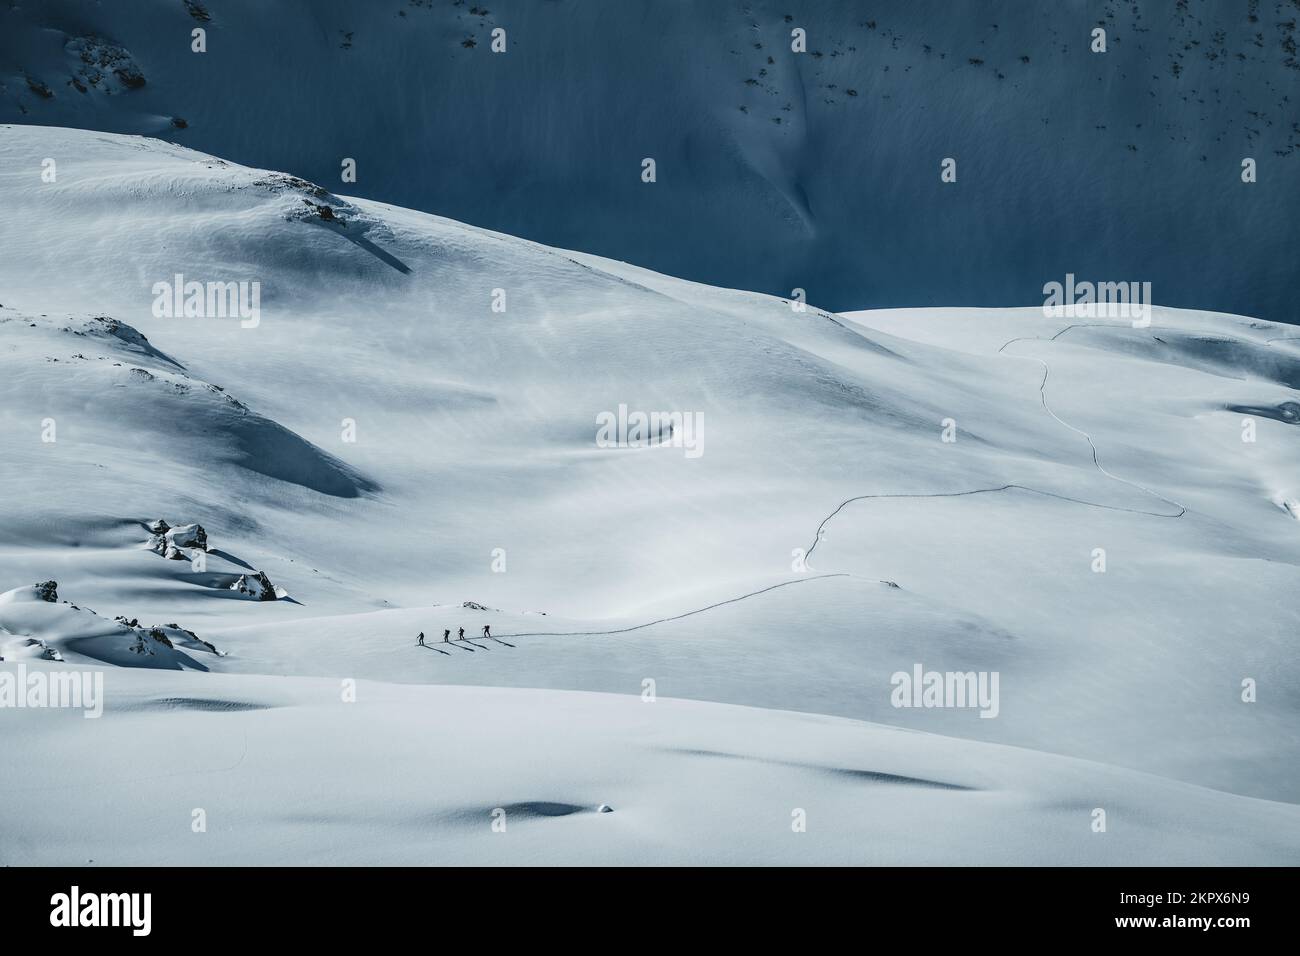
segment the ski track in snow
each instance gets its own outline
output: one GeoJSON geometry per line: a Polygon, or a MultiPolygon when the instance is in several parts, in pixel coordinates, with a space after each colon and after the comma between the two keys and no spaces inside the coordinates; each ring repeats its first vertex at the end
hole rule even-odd
{"type": "MultiPolygon", "coordinates": [[[[1042,406],[1053,419],[1070,430],[1084,437],[1091,448],[1093,465],[1106,477],[1137,489],[1177,508],[1175,513],[1158,512],[1098,503],[1014,483],[953,492],[927,493],[883,493],[855,496],[841,502],[819,525],[805,556],[805,566],[815,571],[808,563],[827,525],[848,505],[864,500],[950,498],[1005,492],[1014,490],[1107,510],[1159,518],[1182,518],[1188,509],[1176,501],[1140,484],[1121,477],[1107,470],[1100,462],[1097,448],[1090,434],[1062,419],[1053,411],[1047,401],[1045,388],[1050,374],[1050,365],[1034,356],[1009,356],[1034,361],[1043,366],[1043,376],[1038,389],[1042,406]]],[[[529,632],[507,633],[503,637],[564,636],[599,636],[623,634],[697,615],[719,607],[743,601],[782,587],[833,577],[861,577],[850,572],[825,572],[811,576],[790,580],[686,612],[619,629],[572,632],[529,632]]],[[[1124,327],[1103,323],[1077,323],[1066,326],[1048,339],[1037,336],[1015,337],[997,349],[997,354],[1007,354],[1004,349],[1018,341],[1055,341],[1070,330],[1081,327],[1118,329],[1124,327]]]]}
{"type": "MultiPolygon", "coordinates": [[[[827,526],[847,505],[860,501],[878,499],[910,499],[959,497],[1016,490],[1097,508],[1160,518],[1182,518],[1188,510],[1182,504],[1140,484],[1113,474],[1100,463],[1097,448],[1090,434],[1062,419],[1053,411],[1047,401],[1045,388],[1050,374],[1050,365],[1035,356],[1009,356],[1037,362],[1043,367],[1043,375],[1038,389],[1042,406],[1055,421],[1086,439],[1090,447],[1094,466],[1106,477],[1142,491],[1178,509],[1175,513],[1157,512],[1098,503],[1014,483],[955,492],[921,494],[913,493],[869,494],[851,497],[842,502],[819,525],[805,557],[810,558],[827,526]]],[[[1073,329],[1082,327],[1120,329],[1125,327],[1106,323],[1074,323],[1063,328],[1047,339],[1040,336],[1023,336],[1010,339],[997,349],[997,354],[1004,354],[1007,347],[1019,341],[1042,341],[1053,342],[1073,329]]]]}
{"type": "Polygon", "coordinates": [[[782,582],[732,598],[717,602],[704,607],[665,617],[629,627],[600,631],[564,632],[525,632],[504,634],[503,637],[549,636],[593,636],[622,634],[689,617],[723,606],[736,603],[787,586],[828,578],[854,576],[846,572],[828,572],[809,577],[798,578],[782,582]]]}
{"type": "MultiPolygon", "coordinates": [[[[1093,502],[1016,483],[952,492],[922,493],[881,493],[856,496],[844,500],[822,520],[805,555],[805,567],[814,571],[809,561],[828,524],[848,505],[865,500],[952,498],[1015,491],[1019,491],[1100,509],[1157,518],[1181,519],[1187,512],[1186,506],[1145,486],[1110,472],[1100,463],[1098,450],[1090,434],[1064,420],[1054,412],[1047,401],[1046,386],[1051,371],[1048,363],[1038,357],[1009,355],[1014,358],[1038,362],[1044,369],[1038,389],[1041,404],[1052,418],[1066,428],[1085,438],[1091,449],[1093,463],[1099,472],[1108,478],[1144,492],[1178,509],[1174,514],[1093,502]]],[[[678,620],[749,599],[779,588],[833,577],[863,577],[849,572],[824,572],[811,576],[789,580],[696,609],[624,628],[573,632],[506,632],[502,637],[571,636],[607,636],[627,633],[678,620]]],[[[997,354],[1005,354],[1007,347],[1019,341],[1039,341],[1054,342],[1069,331],[1078,328],[1122,329],[1126,327],[1107,323],[1072,323],[1046,339],[1040,336],[1024,336],[1012,338],[999,347],[997,354]]],[[[1268,345],[1275,341],[1300,340],[1300,336],[1286,336],[1263,340],[1268,345]]]]}
{"type": "MultiPolygon", "coordinates": [[[[1039,386],[1040,399],[1043,407],[1053,419],[1072,431],[1084,437],[1090,446],[1094,465],[1105,476],[1151,495],[1179,509],[1176,514],[1164,514],[1152,512],[1140,512],[1155,517],[1182,517],[1187,511],[1186,507],[1176,501],[1140,484],[1116,475],[1105,468],[1100,462],[1097,449],[1090,434],[1074,426],[1057,416],[1048,403],[1045,390],[1050,372],[1050,368],[1046,362],[1035,357],[1021,356],[1012,356],[1034,360],[1043,366],[1044,374],[1039,386]]],[[[1100,323],[1073,324],[1062,329],[1046,341],[1053,342],[1072,329],[1081,327],[1100,328],[1121,328],[1123,327],[1100,323]]],[[[1007,347],[1017,341],[1034,340],[1042,340],[1036,337],[1032,339],[1021,337],[1009,341],[999,348],[998,352],[1002,354],[1007,347]]]]}

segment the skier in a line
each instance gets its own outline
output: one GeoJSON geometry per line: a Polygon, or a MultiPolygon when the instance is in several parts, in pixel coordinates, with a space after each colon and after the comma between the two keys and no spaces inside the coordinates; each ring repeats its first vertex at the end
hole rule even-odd
{"type": "Polygon", "coordinates": [[[450,629],[444,629],[444,643],[448,643],[450,639],[449,637],[450,633],[450,629]]]}
{"type": "Polygon", "coordinates": [[[483,628],[483,638],[491,638],[490,630],[490,626],[486,624],[483,628]]]}
{"type": "Polygon", "coordinates": [[[418,635],[418,646],[425,646],[425,637],[422,631],[418,635]]]}
{"type": "Polygon", "coordinates": [[[458,630],[458,640],[464,640],[464,628],[460,627],[458,630]]]}

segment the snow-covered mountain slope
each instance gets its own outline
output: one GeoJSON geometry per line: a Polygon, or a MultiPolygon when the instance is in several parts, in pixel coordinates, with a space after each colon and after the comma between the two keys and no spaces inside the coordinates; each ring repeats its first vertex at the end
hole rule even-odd
{"type": "Polygon", "coordinates": [[[1217,792],[1140,773],[1055,756],[819,716],[688,701],[567,692],[358,684],[354,703],[343,703],[338,681],[214,675],[162,675],[115,671],[106,679],[104,715],[93,721],[71,712],[12,711],[0,751],[25,773],[0,780],[0,794],[19,811],[0,816],[0,862],[15,865],[431,865],[679,864],[926,865],[959,861],[1021,865],[1161,863],[1167,865],[1288,864],[1300,857],[1300,807],[1217,792]],[[1106,810],[1106,832],[1092,832],[1093,810],[1106,810]]]}
{"type": "MultiPolygon", "coordinates": [[[[99,666],[125,651],[111,629],[78,646],[88,621],[60,604],[37,607],[24,587],[56,580],[59,600],[210,642],[184,649],[208,674],[108,672],[110,692],[206,700],[195,681],[224,681],[212,696],[235,700],[263,674],[397,682],[586,691],[679,698],[851,718],[944,735],[944,739],[859,727],[862,752],[916,739],[954,772],[933,778],[920,758],[884,772],[955,782],[1006,743],[1039,752],[1016,765],[1051,778],[980,810],[1002,822],[1045,799],[1087,815],[1103,803],[1077,781],[1093,767],[1152,822],[1118,859],[1160,863],[1161,826],[1204,833],[1206,816],[1179,817],[1182,798],[1238,819],[1220,861],[1294,860],[1297,835],[1292,811],[1184,786],[1295,804],[1300,794],[1295,574],[1300,558],[1300,448],[1293,439],[1300,355],[1287,326],[1234,316],[1156,308],[1150,329],[1119,320],[1047,319],[1039,309],[829,313],[756,294],[712,288],[353,197],[153,140],[64,129],[0,126],[0,318],[0,589],[0,640],[36,668],[33,638],[56,648],[67,666],[99,666]],[[897,708],[891,678],[924,670],[998,673],[1001,694],[992,720],[971,708],[897,708]],[[695,422],[695,446],[599,447],[597,418],[622,406],[695,422]],[[259,282],[257,315],[167,317],[157,285],[259,282]],[[157,519],[188,528],[171,551],[157,519]],[[260,572],[281,598],[256,600],[260,572]],[[53,182],[41,178],[48,157],[60,157],[53,182]],[[440,643],[463,626],[472,641],[440,643]]],[[[532,723],[505,691],[384,688],[396,708],[430,706],[433,724],[486,713],[532,723]]],[[[820,719],[747,714],[737,732],[819,746],[820,719]]],[[[1023,860],[1108,860],[1072,844],[1073,815],[1023,860]]],[[[556,787],[499,796],[452,794],[447,801],[584,802],[556,787]]],[[[580,724],[606,721],[605,706],[563,692],[546,697],[580,724]]],[[[694,741],[693,721],[725,720],[723,709],[683,704],[685,717],[661,733],[694,741]]],[[[141,716],[109,714],[104,725],[128,758],[141,716]]],[[[0,760],[17,760],[49,736],[0,734],[0,760]]],[[[388,715],[356,733],[387,735],[388,715]]],[[[677,806],[657,787],[656,814],[677,806]]]]}
{"type": "Polygon", "coordinates": [[[797,286],[825,308],[1037,304],[1044,284],[1072,272],[1095,281],[1150,280],[1160,303],[1295,322],[1295,273],[1283,251],[1300,245],[1300,71],[1296,0],[1071,0],[1034,4],[1020,0],[790,3],[785,0],[667,3],[656,0],[391,0],[362,4],[347,0],[43,0],[0,8],[0,120],[161,136],[246,164],[289,171],[331,188],[719,285],[787,295],[797,286]],[[1257,182],[1241,182],[1244,158],[1256,160],[1257,182]],[[357,162],[356,183],[342,184],[343,160],[357,162]],[[206,53],[192,52],[193,29],[206,30],[206,53]],[[656,160],[656,183],[640,180],[645,158],[656,160]],[[956,183],[940,180],[945,158],[956,160],[956,183]],[[793,29],[806,31],[806,53],[792,52],[793,29]],[[1106,30],[1106,52],[1093,52],[1093,29],[1106,30]],[[493,53],[494,30],[505,30],[505,53],[493,53]]]}

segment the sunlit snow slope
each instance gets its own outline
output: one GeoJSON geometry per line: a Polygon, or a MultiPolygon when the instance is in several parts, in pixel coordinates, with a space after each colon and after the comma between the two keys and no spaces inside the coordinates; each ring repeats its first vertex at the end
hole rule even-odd
{"type": "MultiPolygon", "coordinates": [[[[29,667],[106,666],[109,699],[102,725],[76,715],[1,711],[0,762],[33,769],[42,796],[37,836],[0,831],[7,862],[70,861],[72,844],[40,838],[65,816],[79,783],[51,753],[97,728],[114,781],[167,773],[166,759],[141,751],[151,713],[174,710],[181,725],[232,752],[192,769],[231,768],[228,799],[262,828],[287,811],[261,790],[290,752],[323,781],[333,760],[309,741],[348,732],[376,742],[379,761],[359,776],[385,775],[404,794],[352,791],[346,810],[323,804],[294,826],[372,826],[386,799],[417,800],[416,752],[382,751],[400,723],[437,733],[458,720],[650,735],[677,755],[662,770],[775,815],[732,860],[817,860],[788,842],[792,811],[816,793],[838,820],[867,797],[885,807],[913,796],[879,782],[897,775],[931,782],[932,815],[954,839],[918,845],[903,841],[875,857],[830,848],[820,858],[840,862],[937,862],[945,846],[964,861],[1294,862],[1300,845],[1296,566],[1300,560],[1300,352],[1287,327],[1237,316],[1157,309],[1150,329],[1121,320],[1045,319],[1039,309],[838,314],[684,281],[406,211],[148,139],[27,126],[0,126],[0,656],[29,667]],[[891,706],[891,674],[926,670],[998,672],[999,713],[891,706]],[[670,444],[650,448],[597,447],[596,416],[620,407],[701,414],[698,458],[670,444]],[[254,327],[237,319],[154,315],[154,284],[185,280],[260,283],[260,313],[254,327]],[[207,532],[206,566],[168,558],[149,524],[199,522],[207,532]],[[388,704],[314,717],[309,708],[339,704],[338,680],[359,679],[388,704]],[[112,619],[170,628],[171,654],[124,651],[140,634],[112,619]],[[1090,811],[1108,805],[1129,821],[1090,844],[1090,811]],[[944,738],[717,704],[863,720],[944,738]],[[494,637],[418,649],[416,632],[494,637]],[[256,571],[275,585],[278,600],[253,600],[256,571]],[[484,689],[397,688],[374,682],[485,685],[484,689]],[[738,751],[783,770],[739,772],[738,751]],[[485,687],[608,692],[523,694],[485,687]],[[52,604],[29,587],[57,581],[52,604]],[[1257,684],[1257,701],[1242,702],[1242,681],[1257,684]],[[1017,819],[1034,825],[1007,843],[1017,819]]],[[[668,833],[681,808],[681,792],[646,778],[607,797],[594,744],[575,739],[554,771],[527,770],[524,786],[459,793],[454,786],[428,798],[449,859],[496,859],[453,834],[496,806],[544,818],[538,859],[634,859],[636,845],[658,847],[666,859],[690,858],[668,833]],[[598,834],[567,845],[564,827],[532,804],[616,803],[613,821],[641,803],[647,829],[602,846],[598,834]]],[[[482,730],[447,759],[467,777],[532,761],[538,748],[482,730]]],[[[172,840],[164,829],[150,845],[162,858],[200,862],[208,851],[172,840]]],[[[868,813],[845,833],[878,840],[891,817],[868,813]]],[[[225,863],[256,858],[255,840],[214,851],[225,863]]],[[[283,849],[293,860],[322,853],[287,831],[283,849]]],[[[102,859],[138,860],[101,832],[102,859]]],[[[386,855],[358,837],[349,859],[377,861],[386,855]]],[[[186,802],[176,841],[189,840],[186,802]]]]}

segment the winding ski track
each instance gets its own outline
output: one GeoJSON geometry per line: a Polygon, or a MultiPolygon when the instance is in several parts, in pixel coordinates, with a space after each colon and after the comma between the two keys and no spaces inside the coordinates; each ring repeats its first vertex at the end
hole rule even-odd
{"type": "Polygon", "coordinates": [[[1054,342],[1074,328],[1100,328],[1123,329],[1123,326],[1106,323],[1071,323],[1048,338],[1037,336],[1018,336],[1007,341],[998,348],[997,354],[1007,354],[1014,358],[1038,362],[1044,368],[1038,389],[1041,403],[1044,409],[1055,421],[1084,438],[1090,447],[1093,464],[1099,472],[1108,478],[1144,492],[1177,509],[1171,512],[1158,511],[1109,505],[1047,491],[1014,482],[954,492],[866,494],[845,499],[820,523],[806,553],[806,559],[811,557],[828,524],[847,506],[861,501],[892,498],[901,499],[948,498],[1017,491],[1053,498],[1099,509],[1136,514],[1150,517],[1175,519],[1183,517],[1187,511],[1185,506],[1143,485],[1121,477],[1107,470],[1101,463],[1096,445],[1089,433],[1067,422],[1054,412],[1047,400],[1046,387],[1050,374],[1050,367],[1044,360],[1031,356],[1016,356],[1004,351],[1018,341],[1037,341],[1054,342]]]}
{"type": "Polygon", "coordinates": [[[631,626],[617,629],[570,632],[547,631],[543,632],[514,632],[500,635],[504,637],[614,635],[632,632],[660,624],[687,618],[723,606],[736,603],[777,589],[821,579],[854,576],[846,572],[829,572],[789,580],[696,609],[631,626]]]}
{"type": "MultiPolygon", "coordinates": [[[[1102,475],[1151,496],[1172,507],[1175,511],[1155,511],[1104,504],[1044,490],[1013,482],[998,485],[958,491],[926,493],[879,493],[854,496],[844,500],[820,522],[805,555],[805,565],[809,571],[816,570],[808,563],[828,524],[848,506],[861,501],[889,499],[925,499],[952,498],[1017,491],[1100,509],[1163,519],[1181,519],[1189,509],[1177,501],[1141,484],[1114,474],[1102,465],[1097,447],[1090,433],[1071,424],[1056,414],[1047,400],[1046,388],[1051,372],[1048,362],[1033,356],[1018,356],[1005,352],[1008,347],[1019,341],[1054,342],[1073,329],[1084,328],[1125,329],[1123,325],[1108,323],[1071,323],[1048,338],[1040,336],[1018,336],[1002,344],[995,353],[1038,363],[1044,368],[1038,391],[1042,407],[1059,424],[1081,436],[1088,442],[1093,464],[1102,475]]],[[[699,608],[624,628],[570,632],[507,632],[503,637],[563,636],[598,636],[624,634],[693,616],[727,605],[737,603],[785,587],[829,578],[859,577],[849,572],[822,572],[782,582],[699,608]]],[[[1300,336],[1285,336],[1263,340],[1267,346],[1276,341],[1300,341],[1300,336]]]]}

